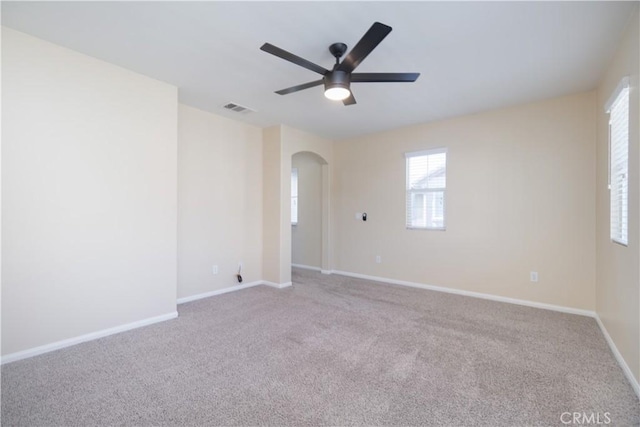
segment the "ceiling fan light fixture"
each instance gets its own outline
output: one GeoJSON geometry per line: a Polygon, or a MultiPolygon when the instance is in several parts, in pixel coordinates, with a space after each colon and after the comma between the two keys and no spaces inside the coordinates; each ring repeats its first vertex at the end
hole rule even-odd
{"type": "Polygon", "coordinates": [[[351,93],[349,89],[338,86],[326,88],[324,93],[326,98],[336,101],[340,101],[345,99],[349,97],[351,93]]]}
{"type": "Polygon", "coordinates": [[[280,95],[285,95],[325,84],[325,97],[331,100],[342,101],[345,106],[354,105],[356,101],[350,90],[350,83],[370,83],[415,82],[420,73],[352,73],[359,65],[393,29],[389,26],[379,22],[375,22],[342,61],[340,60],[347,51],[347,45],[343,43],[334,43],[329,46],[330,53],[335,57],[336,62],[331,70],[325,68],[273,45],[265,42],[260,48],[261,50],[321,75],[323,78],[276,91],[280,95]]]}
{"type": "Polygon", "coordinates": [[[329,100],[341,101],[351,96],[350,87],[349,75],[344,72],[336,70],[327,74],[324,78],[325,91],[324,94],[329,100]]]}

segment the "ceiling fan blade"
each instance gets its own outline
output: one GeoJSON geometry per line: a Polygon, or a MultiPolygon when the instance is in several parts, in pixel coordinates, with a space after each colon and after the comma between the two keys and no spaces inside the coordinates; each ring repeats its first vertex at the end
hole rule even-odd
{"type": "Polygon", "coordinates": [[[350,95],[348,98],[347,98],[343,100],[343,104],[346,106],[356,104],[356,101],[354,97],[352,91],[350,95]]]}
{"type": "Polygon", "coordinates": [[[415,82],[420,75],[420,73],[355,73],[351,75],[351,83],[358,82],[415,82]]]}
{"type": "Polygon", "coordinates": [[[350,73],[359,65],[388,34],[392,31],[391,27],[376,21],[355,46],[338,67],[338,70],[350,73]]]}
{"type": "Polygon", "coordinates": [[[264,43],[260,49],[266,52],[274,55],[283,59],[310,70],[323,75],[329,72],[327,69],[300,57],[275,46],[268,43],[264,43]]]}
{"type": "Polygon", "coordinates": [[[280,95],[284,95],[317,86],[323,84],[323,80],[321,79],[319,80],[310,82],[303,84],[298,85],[284,89],[274,92],[280,95]]]}

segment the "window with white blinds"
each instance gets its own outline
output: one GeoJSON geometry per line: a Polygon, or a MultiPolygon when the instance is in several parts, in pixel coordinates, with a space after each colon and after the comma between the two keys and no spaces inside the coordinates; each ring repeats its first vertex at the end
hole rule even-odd
{"type": "Polygon", "coordinates": [[[430,229],[445,230],[445,202],[446,180],[446,159],[447,153],[446,148],[406,153],[406,227],[412,229],[430,229]]]}
{"type": "Polygon", "coordinates": [[[295,226],[298,222],[298,168],[292,168],[291,177],[291,224],[295,226]]]}
{"type": "Polygon", "coordinates": [[[628,165],[629,143],[629,89],[628,78],[624,78],[620,83],[610,98],[605,108],[610,115],[609,124],[609,180],[610,202],[610,234],[611,240],[624,245],[628,245],[628,165]]]}

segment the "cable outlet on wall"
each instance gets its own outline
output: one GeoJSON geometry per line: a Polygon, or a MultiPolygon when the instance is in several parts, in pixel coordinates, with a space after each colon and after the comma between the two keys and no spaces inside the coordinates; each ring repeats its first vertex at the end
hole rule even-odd
{"type": "Polygon", "coordinates": [[[212,271],[213,275],[217,275],[219,273],[218,266],[219,265],[213,265],[212,267],[212,271]]]}
{"type": "Polygon", "coordinates": [[[530,281],[533,282],[538,282],[538,272],[534,271],[531,271],[530,274],[530,281]]]}
{"type": "Polygon", "coordinates": [[[376,255],[375,260],[376,263],[379,264],[383,261],[381,261],[381,257],[380,255],[376,255]]]}

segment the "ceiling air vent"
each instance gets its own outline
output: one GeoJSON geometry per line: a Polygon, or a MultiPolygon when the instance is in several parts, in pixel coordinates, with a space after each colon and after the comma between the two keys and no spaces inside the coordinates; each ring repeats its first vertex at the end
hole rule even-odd
{"type": "Polygon", "coordinates": [[[248,113],[255,112],[255,110],[253,110],[247,107],[234,103],[227,103],[227,104],[223,106],[223,108],[237,113],[247,114],[248,113]]]}

